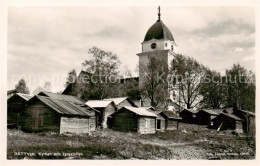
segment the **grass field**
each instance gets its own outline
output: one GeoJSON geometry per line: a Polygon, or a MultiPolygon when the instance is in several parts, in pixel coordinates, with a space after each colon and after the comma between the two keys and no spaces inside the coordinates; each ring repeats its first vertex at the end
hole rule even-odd
{"type": "Polygon", "coordinates": [[[203,126],[188,124],[180,124],[180,129],[172,131],[160,132],[153,134],[141,135],[137,133],[126,133],[113,131],[108,129],[101,131],[97,131],[90,135],[86,135],[78,136],[74,135],[70,136],[59,135],[51,132],[37,133],[27,133],[15,130],[8,130],[7,140],[8,140],[7,158],[10,159],[167,159],[223,159],[255,159],[255,140],[247,137],[244,135],[236,136],[231,133],[231,131],[223,131],[219,132],[215,130],[208,129],[203,126]]]}

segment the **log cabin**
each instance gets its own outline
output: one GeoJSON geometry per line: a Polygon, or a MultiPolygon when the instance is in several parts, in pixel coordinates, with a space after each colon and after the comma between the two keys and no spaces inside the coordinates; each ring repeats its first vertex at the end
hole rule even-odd
{"type": "Polygon", "coordinates": [[[114,102],[109,100],[88,100],[85,104],[93,108],[94,108],[100,112],[98,114],[97,112],[96,120],[96,124],[98,128],[107,128],[108,126],[108,117],[112,114],[117,110],[117,108],[114,102]]]}
{"type": "Polygon", "coordinates": [[[161,111],[160,114],[165,120],[165,130],[175,130],[179,128],[179,122],[183,119],[180,116],[173,111],[172,111],[164,110],[166,111],[161,111]]]}
{"type": "Polygon", "coordinates": [[[155,133],[156,131],[156,121],[157,115],[146,110],[142,108],[132,107],[125,106],[123,107],[113,114],[111,116],[111,129],[119,131],[128,132],[137,132],[142,134],[155,133]]]}
{"type": "Polygon", "coordinates": [[[238,109],[234,110],[234,115],[235,115],[244,120],[243,123],[243,131],[249,136],[254,137],[256,133],[255,128],[256,128],[255,123],[255,113],[250,111],[238,109]]]}
{"type": "Polygon", "coordinates": [[[243,122],[244,120],[233,114],[227,113],[220,113],[217,117],[212,120],[213,124],[213,128],[217,129],[218,131],[221,130],[235,130],[239,132],[243,132],[243,122]]]}
{"type": "Polygon", "coordinates": [[[197,110],[189,109],[186,109],[182,110],[179,114],[182,119],[183,122],[188,123],[195,123],[196,121],[196,113],[198,112],[197,110]]]}
{"type": "Polygon", "coordinates": [[[202,109],[196,113],[196,123],[201,125],[205,125],[212,126],[213,124],[212,119],[213,119],[219,115],[219,112],[214,110],[215,109],[202,109]]]}
{"type": "Polygon", "coordinates": [[[98,111],[88,106],[81,102],[76,102],[68,101],[69,97],[72,101],[72,96],[66,96],[64,95],[59,99],[56,98],[61,95],[57,94],[55,99],[50,97],[38,95],[29,100],[27,104],[28,104],[24,110],[21,114],[19,122],[23,131],[35,132],[46,131],[52,131],[56,132],[60,134],[68,133],[79,134],[88,134],[92,131],[96,130],[95,113],[98,111]],[[65,98],[68,100],[61,100],[65,98]]]}
{"type": "Polygon", "coordinates": [[[32,98],[32,96],[25,94],[20,93],[16,93],[14,94],[8,98],[7,103],[7,127],[10,128],[20,128],[18,121],[20,114],[24,109],[28,100],[32,98]]]}

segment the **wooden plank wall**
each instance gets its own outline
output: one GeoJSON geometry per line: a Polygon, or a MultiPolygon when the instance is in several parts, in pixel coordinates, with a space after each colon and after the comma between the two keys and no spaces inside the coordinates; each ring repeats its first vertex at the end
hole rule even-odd
{"type": "Polygon", "coordinates": [[[156,129],[156,119],[151,117],[139,117],[138,122],[138,132],[142,134],[155,133],[156,129]]]}
{"type": "Polygon", "coordinates": [[[90,119],[86,117],[87,118],[71,117],[61,117],[60,128],[60,134],[66,133],[81,134],[85,134],[90,133],[90,119]]]}
{"type": "Polygon", "coordinates": [[[90,131],[95,131],[96,129],[96,118],[95,117],[91,117],[90,120],[90,131]]]}
{"type": "Polygon", "coordinates": [[[179,122],[172,119],[168,119],[167,122],[167,130],[176,130],[177,128],[177,123],[179,122]]]}
{"type": "Polygon", "coordinates": [[[46,130],[59,131],[60,119],[59,115],[53,110],[44,104],[38,101],[27,107],[26,108],[21,114],[18,121],[19,125],[21,125],[21,129],[23,130],[30,131],[41,131],[46,130]]]}
{"type": "Polygon", "coordinates": [[[15,127],[19,127],[18,120],[19,113],[23,111],[25,106],[26,102],[25,100],[18,96],[11,96],[13,97],[9,99],[7,103],[7,124],[9,125],[13,125],[15,127]]]}
{"type": "Polygon", "coordinates": [[[137,128],[138,118],[135,114],[131,112],[126,110],[123,110],[113,115],[111,122],[111,129],[119,131],[137,131],[137,128]]]}

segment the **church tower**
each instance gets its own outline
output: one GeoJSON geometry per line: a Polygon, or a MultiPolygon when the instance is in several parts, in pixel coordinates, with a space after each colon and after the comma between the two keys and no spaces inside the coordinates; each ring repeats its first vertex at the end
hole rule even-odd
{"type": "Polygon", "coordinates": [[[158,9],[158,19],[149,29],[146,34],[142,43],[142,52],[137,54],[139,57],[139,88],[142,89],[144,82],[145,73],[140,69],[145,66],[146,66],[151,58],[154,58],[163,62],[165,68],[168,70],[170,66],[170,64],[174,57],[176,46],[174,39],[170,31],[162,21],[161,19],[160,6],[158,9]]]}

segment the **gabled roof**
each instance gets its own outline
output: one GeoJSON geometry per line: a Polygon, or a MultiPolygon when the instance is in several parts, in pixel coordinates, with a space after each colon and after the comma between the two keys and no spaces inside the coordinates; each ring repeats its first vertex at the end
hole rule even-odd
{"type": "Polygon", "coordinates": [[[151,106],[146,106],[148,107],[140,107],[138,108],[142,108],[146,110],[155,110],[155,108],[151,106]]]}
{"type": "Polygon", "coordinates": [[[113,101],[107,100],[88,100],[85,104],[91,107],[96,108],[103,108],[107,107],[110,103],[115,103],[113,101]]]}
{"type": "Polygon", "coordinates": [[[160,112],[161,114],[162,110],[157,110],[153,107],[152,106],[149,106],[145,107],[138,107],[141,108],[145,109],[145,110],[155,114],[159,117],[161,117],[160,112]]]}
{"type": "Polygon", "coordinates": [[[201,109],[201,110],[196,113],[200,113],[198,112],[203,111],[211,115],[218,115],[221,114],[217,111],[219,110],[212,109],[214,110],[208,109],[201,109]]]}
{"type": "MultiPolygon", "coordinates": [[[[225,107],[227,108],[222,108],[222,112],[231,114],[232,112],[233,114],[233,110],[234,111],[232,107],[225,107]]],[[[218,110],[220,110],[219,108],[218,110]]]]}
{"type": "Polygon", "coordinates": [[[120,97],[116,98],[112,98],[102,99],[108,101],[112,101],[117,105],[121,103],[122,102],[128,98],[126,97],[120,97]]]}
{"type": "Polygon", "coordinates": [[[247,114],[254,116],[255,116],[255,113],[251,112],[252,111],[242,110],[237,110],[235,111],[240,111],[247,114]]]}
{"type": "Polygon", "coordinates": [[[132,112],[133,112],[138,115],[142,116],[157,117],[157,115],[148,111],[143,108],[140,108],[134,107],[125,106],[123,107],[119,110],[118,111],[118,112],[122,109],[124,108],[132,112]]]}
{"type": "Polygon", "coordinates": [[[31,96],[27,94],[19,93],[15,93],[14,95],[7,99],[10,100],[14,97],[17,96],[18,96],[24,100],[26,101],[30,100],[33,96],[31,96]]]}
{"type": "MultiPolygon", "coordinates": [[[[221,113],[220,115],[229,117],[229,118],[239,121],[244,121],[244,120],[233,114],[225,113],[221,113]]],[[[214,119],[218,118],[218,116],[215,118],[214,119]]]]}
{"type": "Polygon", "coordinates": [[[190,109],[185,109],[180,112],[186,111],[190,112],[194,114],[195,114],[199,111],[191,109],[190,109]]]}
{"type": "Polygon", "coordinates": [[[132,106],[137,107],[135,103],[127,97],[120,97],[116,98],[112,98],[102,99],[108,101],[113,101],[115,104],[116,105],[118,106],[119,104],[126,100],[132,105],[132,106]]]}
{"type": "Polygon", "coordinates": [[[51,98],[54,99],[67,101],[77,103],[82,103],[83,101],[77,97],[76,96],[66,95],[55,93],[43,91],[38,94],[38,95],[42,96],[46,96],[51,98]]]}
{"type": "Polygon", "coordinates": [[[84,103],[77,103],[64,100],[52,99],[54,98],[43,96],[38,95],[34,97],[29,101],[29,103],[34,100],[38,99],[39,100],[54,110],[58,113],[64,115],[82,116],[94,116],[96,110],[88,106],[84,105],[84,103]]]}
{"type": "Polygon", "coordinates": [[[17,95],[21,97],[25,100],[27,101],[33,97],[33,96],[26,94],[20,93],[16,93],[17,95]]]}
{"type": "Polygon", "coordinates": [[[172,111],[162,111],[161,114],[164,114],[167,118],[172,119],[183,119],[181,117],[172,111]]]}

